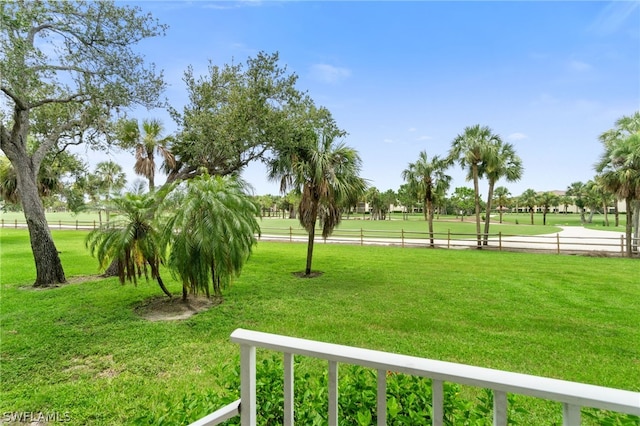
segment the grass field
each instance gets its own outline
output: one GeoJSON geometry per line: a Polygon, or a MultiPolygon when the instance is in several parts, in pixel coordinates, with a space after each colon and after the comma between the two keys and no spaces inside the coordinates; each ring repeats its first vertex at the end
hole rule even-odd
{"type": "MultiPolygon", "coordinates": [[[[325,272],[319,279],[297,279],[291,274],[304,268],[306,245],[260,242],[241,277],[227,290],[223,304],[183,321],[149,322],[138,317],[135,308],[162,294],[155,283],[121,286],[116,279],[104,279],[47,290],[35,290],[29,287],[35,276],[26,231],[3,228],[0,232],[1,334],[1,377],[0,412],[68,412],[73,424],[130,424],[132,419],[148,413],[159,415],[169,406],[193,394],[204,394],[217,386],[227,366],[237,358],[238,348],[229,342],[229,334],[238,327],[544,376],[640,391],[640,312],[637,305],[640,295],[637,260],[535,254],[323,245],[316,248],[313,268],[325,272]]],[[[68,276],[97,274],[97,262],[84,250],[82,231],[53,231],[68,276]]],[[[560,412],[558,405],[533,403],[542,412],[532,425],[560,412]]],[[[173,293],[179,293],[179,286],[166,271],[164,277],[173,293]]]]}

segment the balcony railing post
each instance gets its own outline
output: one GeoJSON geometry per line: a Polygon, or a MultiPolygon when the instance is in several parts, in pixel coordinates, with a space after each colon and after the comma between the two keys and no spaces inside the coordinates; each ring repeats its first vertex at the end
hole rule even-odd
{"type": "Polygon", "coordinates": [[[581,413],[580,406],[564,403],[563,406],[563,426],[580,426],[581,422],[581,413]]]}
{"type": "Polygon", "coordinates": [[[338,363],[335,361],[329,361],[328,394],[328,422],[329,426],[338,426],[338,363]]]}
{"type": "Polygon", "coordinates": [[[256,347],[248,345],[241,345],[241,405],[240,409],[242,426],[256,426],[256,411],[257,407],[256,402],[256,347]]]}
{"type": "Polygon", "coordinates": [[[294,422],[294,357],[292,353],[284,353],[284,426],[292,426],[294,422]]]}
{"type": "Polygon", "coordinates": [[[497,391],[494,390],[493,397],[493,426],[507,426],[507,396],[505,392],[497,391]]]}
{"type": "Polygon", "coordinates": [[[444,418],[444,402],[443,381],[434,379],[432,381],[432,426],[442,426],[444,418]]]}
{"type": "Polygon", "coordinates": [[[386,425],[386,392],[387,378],[386,373],[388,371],[379,369],[377,372],[377,425],[382,426],[386,425]]]}

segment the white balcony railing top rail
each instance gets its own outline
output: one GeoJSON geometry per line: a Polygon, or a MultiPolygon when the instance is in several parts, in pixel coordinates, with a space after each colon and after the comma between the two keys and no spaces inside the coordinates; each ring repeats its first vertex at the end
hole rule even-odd
{"type": "MultiPolygon", "coordinates": [[[[257,347],[284,353],[284,383],[285,425],[293,425],[293,355],[300,355],[327,360],[329,364],[329,425],[336,425],[338,412],[337,399],[337,363],[353,364],[378,370],[378,425],[386,424],[386,372],[391,371],[431,378],[433,385],[433,425],[441,425],[443,421],[443,389],[441,384],[445,381],[491,389],[494,393],[494,425],[506,425],[507,393],[526,395],[563,403],[563,425],[580,425],[580,407],[591,407],[640,416],[640,392],[636,392],[485,368],[334,344],[241,329],[237,329],[231,335],[231,340],[241,346],[241,410],[237,401],[227,409],[240,413],[242,426],[256,425],[256,398],[255,355],[257,347]]],[[[194,424],[200,426],[217,424],[213,414],[194,424]]]]}

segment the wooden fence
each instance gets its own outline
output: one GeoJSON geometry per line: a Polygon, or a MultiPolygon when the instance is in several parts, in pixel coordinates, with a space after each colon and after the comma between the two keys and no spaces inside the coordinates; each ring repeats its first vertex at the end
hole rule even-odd
{"type": "MultiPolygon", "coordinates": [[[[598,256],[626,256],[626,242],[624,234],[617,236],[587,237],[563,236],[559,233],[526,236],[499,232],[487,234],[487,242],[482,244],[482,249],[513,251],[526,251],[551,252],[559,254],[588,254],[598,256]]],[[[358,230],[341,229],[337,228],[329,238],[323,239],[320,232],[316,232],[316,241],[320,243],[337,243],[361,245],[382,245],[406,247],[425,247],[454,249],[477,248],[478,244],[476,234],[446,232],[433,233],[433,244],[429,232],[408,231],[403,229],[398,231],[388,230],[371,230],[362,228],[358,230]]],[[[280,228],[276,227],[261,227],[262,240],[294,242],[308,242],[308,235],[305,230],[297,227],[280,228]]],[[[91,230],[101,226],[98,221],[50,221],[49,225],[51,229],[65,230],[91,230]]],[[[0,218],[0,228],[26,228],[26,223],[15,219],[10,222],[0,218]]],[[[638,241],[633,241],[634,253],[638,255],[638,241]]]]}

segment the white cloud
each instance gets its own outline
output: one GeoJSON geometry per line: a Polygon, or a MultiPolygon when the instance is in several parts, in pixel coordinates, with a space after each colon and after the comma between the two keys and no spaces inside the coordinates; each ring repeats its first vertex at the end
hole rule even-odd
{"type": "Polygon", "coordinates": [[[508,140],[515,141],[526,139],[528,138],[527,135],[524,134],[519,132],[515,132],[508,135],[507,138],[508,140]]]}
{"type": "Polygon", "coordinates": [[[415,132],[417,129],[413,127],[412,127],[407,130],[410,132],[415,132]]]}
{"type": "Polygon", "coordinates": [[[391,144],[395,142],[393,139],[392,139],[387,138],[382,141],[385,143],[391,144]]]}
{"type": "Polygon", "coordinates": [[[433,139],[429,136],[428,136],[425,135],[421,136],[415,139],[418,141],[424,141],[433,139]]]}
{"type": "Polygon", "coordinates": [[[351,76],[351,71],[346,68],[336,67],[331,65],[325,64],[315,64],[311,66],[310,74],[313,79],[327,83],[333,84],[341,81],[346,79],[351,76]]]}

